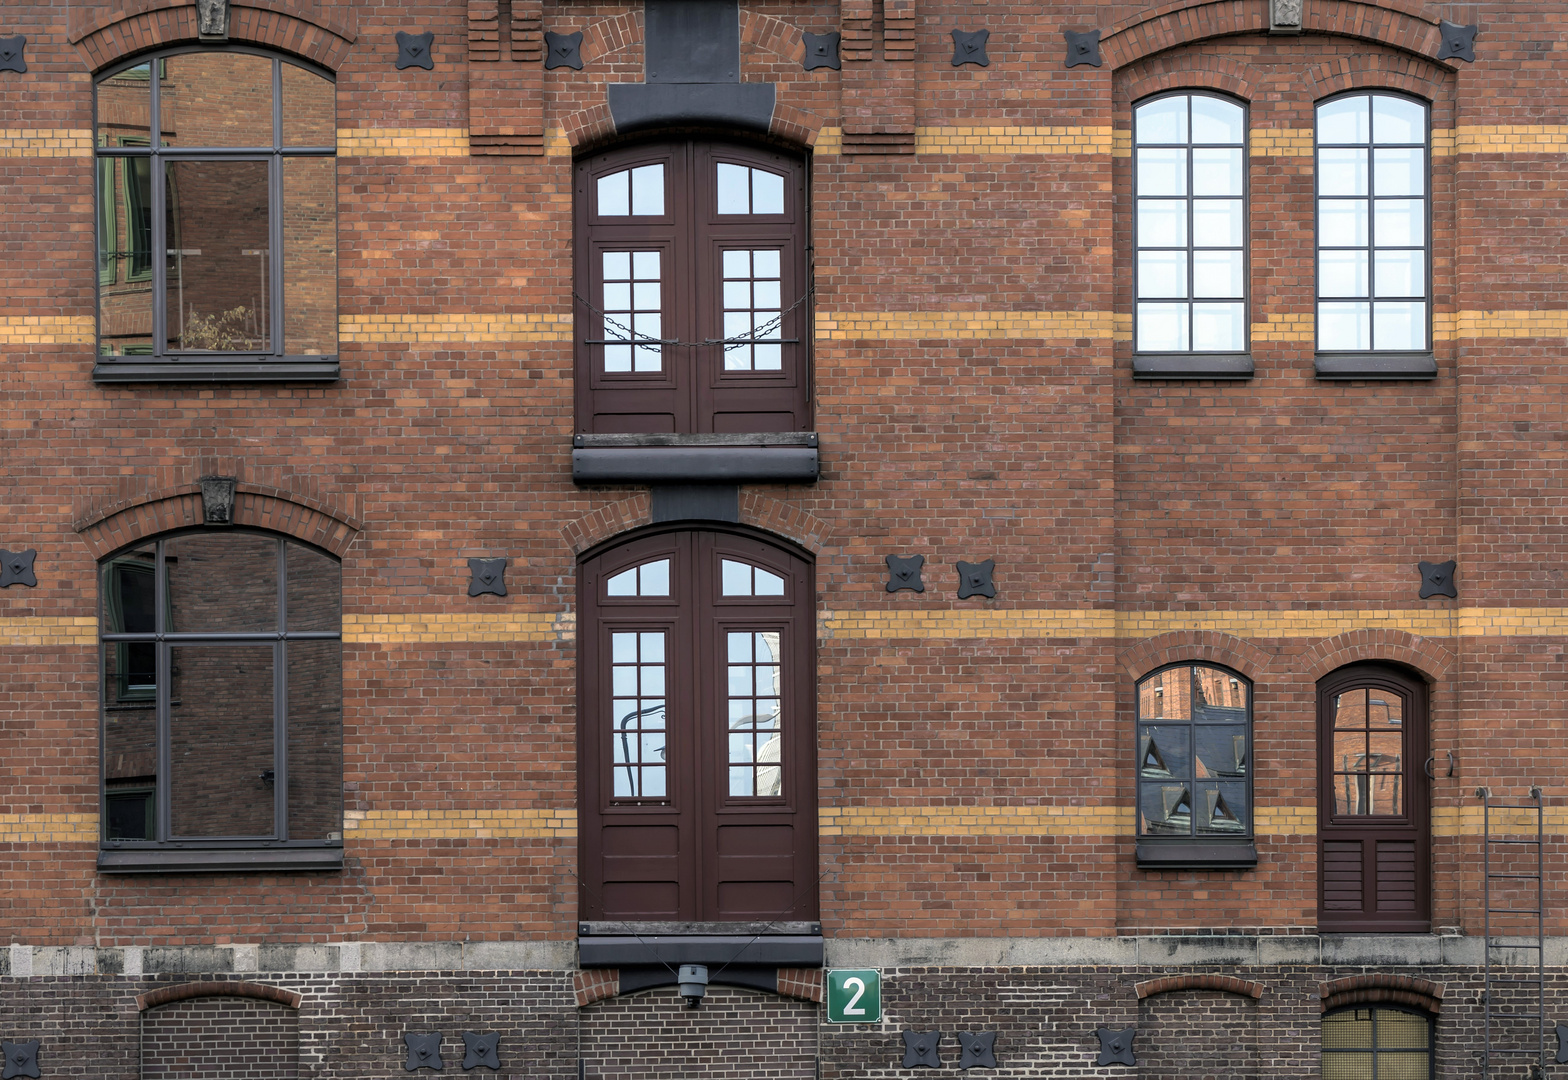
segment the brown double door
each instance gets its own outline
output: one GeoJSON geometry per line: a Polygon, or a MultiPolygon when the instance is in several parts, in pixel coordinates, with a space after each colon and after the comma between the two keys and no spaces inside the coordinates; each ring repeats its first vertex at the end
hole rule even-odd
{"type": "Polygon", "coordinates": [[[1430,927],[1429,785],[1424,765],[1427,753],[1427,697],[1425,684],[1399,669],[1378,665],[1354,665],[1331,674],[1319,684],[1319,929],[1325,932],[1425,933],[1430,927]]]}
{"type": "Polygon", "coordinates": [[[757,538],[737,534],[678,530],[650,535],[587,559],[580,574],[582,606],[579,713],[581,917],[585,919],[707,921],[816,918],[816,856],[813,587],[809,562],[757,538]]]}

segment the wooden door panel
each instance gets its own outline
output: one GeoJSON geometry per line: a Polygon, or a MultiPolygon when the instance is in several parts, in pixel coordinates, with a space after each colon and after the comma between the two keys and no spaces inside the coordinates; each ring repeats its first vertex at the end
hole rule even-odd
{"type": "Polygon", "coordinates": [[[1364,907],[1363,843],[1359,841],[1326,841],[1322,845],[1323,907],[1327,910],[1360,913],[1364,907]]]}
{"type": "Polygon", "coordinates": [[[1418,901],[1416,845],[1413,841],[1399,841],[1384,840],[1375,842],[1374,869],[1376,884],[1376,910],[1381,913],[1394,913],[1408,917],[1418,910],[1418,901]]]}
{"type": "Polygon", "coordinates": [[[602,918],[647,921],[676,920],[688,917],[680,902],[680,885],[676,882],[605,882],[602,891],[602,918]]]}
{"type": "Polygon", "coordinates": [[[777,920],[780,912],[791,913],[796,906],[796,886],[792,880],[732,882],[722,884],[718,890],[715,918],[726,921],[777,920]]]}

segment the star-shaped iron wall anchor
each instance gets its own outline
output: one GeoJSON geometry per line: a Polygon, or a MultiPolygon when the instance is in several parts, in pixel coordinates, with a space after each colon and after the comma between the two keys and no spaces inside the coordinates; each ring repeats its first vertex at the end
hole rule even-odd
{"type": "Polygon", "coordinates": [[[1555,1063],[1568,1063],[1568,1025],[1560,1024],[1555,1026],[1558,1045],[1555,1059],[1555,1063]]]}
{"type": "Polygon", "coordinates": [[[0,1042],[0,1048],[4,1055],[4,1068],[0,1072],[0,1076],[8,1080],[14,1077],[41,1077],[37,1061],[37,1054],[40,1044],[39,1040],[12,1042],[7,1041],[0,1042]]]}
{"type": "Polygon", "coordinates": [[[984,67],[990,63],[986,50],[989,32],[986,28],[968,32],[954,28],[950,33],[954,42],[954,52],[951,64],[956,67],[969,63],[984,67]]]}
{"type": "Polygon", "coordinates": [[[989,559],[979,563],[957,562],[959,581],[958,599],[963,599],[980,594],[991,599],[997,595],[993,580],[995,561],[989,559]]]}
{"type": "Polygon", "coordinates": [[[20,584],[30,587],[37,587],[37,582],[34,570],[34,562],[37,553],[35,548],[18,552],[0,550],[0,589],[20,584]]]}
{"type": "Polygon", "coordinates": [[[818,35],[803,31],[804,49],[803,66],[806,71],[818,68],[841,69],[840,48],[841,35],[838,31],[818,35]]]}
{"type": "Polygon", "coordinates": [[[987,1068],[994,1069],[998,1067],[994,1052],[994,1048],[997,1032],[973,1033],[960,1031],[957,1035],[962,1053],[958,1067],[963,1071],[972,1068],[987,1068]]]}
{"type": "Polygon", "coordinates": [[[1066,68],[1086,64],[1097,68],[1102,65],[1100,46],[1100,30],[1081,32],[1065,31],[1067,50],[1066,68]]]}
{"type": "Polygon", "coordinates": [[[1438,60],[1456,58],[1471,62],[1475,60],[1473,43],[1478,31],[1478,24],[1462,25],[1443,20],[1440,23],[1441,46],[1437,55],[1438,60]]]}
{"type": "Polygon", "coordinates": [[[1124,1029],[1097,1028],[1096,1032],[1101,1044],[1096,1062],[1097,1067],[1112,1064],[1136,1065],[1133,1050],[1133,1039],[1136,1032],[1135,1027],[1124,1029]]]}
{"type": "Polygon", "coordinates": [[[924,556],[918,555],[907,557],[888,555],[885,560],[890,575],[885,590],[890,593],[906,589],[922,593],[926,590],[920,574],[925,560],[924,556]]]}
{"type": "Polygon", "coordinates": [[[508,559],[504,557],[495,559],[471,558],[467,561],[471,571],[471,580],[468,591],[470,597],[484,594],[507,595],[504,577],[508,559]]]}
{"type": "Polygon", "coordinates": [[[14,37],[0,38],[0,71],[9,70],[24,74],[27,70],[24,54],[26,43],[26,36],[19,35],[14,37]]]}
{"type": "Polygon", "coordinates": [[[938,1052],[941,1036],[941,1031],[921,1032],[906,1030],[901,1033],[905,1044],[905,1051],[902,1064],[902,1068],[930,1067],[940,1069],[942,1063],[938,1052]]]}
{"type": "Polygon", "coordinates": [[[1419,598],[1424,599],[1434,596],[1445,596],[1457,599],[1457,592],[1453,579],[1456,563],[1455,559],[1440,563],[1421,561],[1419,565],[1422,581],[1419,598]]]}
{"type": "Polygon", "coordinates": [[[425,1034],[421,1033],[405,1033],[404,1038],[408,1053],[404,1067],[407,1072],[423,1068],[441,1071],[445,1069],[440,1052],[442,1035],[438,1032],[425,1034]]]}
{"type": "Polygon", "coordinates": [[[581,46],[584,34],[580,31],[568,34],[560,34],[546,31],[544,35],[546,47],[544,67],[548,70],[562,67],[582,70],[581,46]]]}
{"type": "Polygon", "coordinates": [[[427,31],[420,34],[410,34],[400,31],[395,34],[399,50],[396,66],[398,71],[415,65],[432,71],[434,66],[431,51],[433,43],[433,32],[427,31]]]}
{"type": "Polygon", "coordinates": [[[466,1051],[462,1066],[465,1071],[478,1067],[499,1070],[500,1066],[498,1055],[499,1033],[485,1033],[463,1032],[466,1051]]]}

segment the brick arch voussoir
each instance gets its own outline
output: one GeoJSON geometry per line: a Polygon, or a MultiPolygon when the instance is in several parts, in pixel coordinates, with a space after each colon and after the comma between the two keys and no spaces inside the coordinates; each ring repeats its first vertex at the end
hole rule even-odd
{"type": "Polygon", "coordinates": [[[1234,670],[1257,682],[1268,670],[1270,655],[1255,644],[1233,635],[1212,631],[1172,631],[1133,643],[1119,652],[1118,661],[1135,680],[1167,664],[1188,661],[1200,661],[1214,663],[1234,670]]]}
{"type": "Polygon", "coordinates": [[[786,539],[816,555],[825,549],[832,533],[828,524],[800,506],[754,491],[743,491],[740,501],[740,519],[742,523],[786,539]]]}
{"type": "MultiPolygon", "coordinates": [[[[196,7],[190,0],[127,0],[71,31],[69,37],[91,70],[99,70],[131,55],[160,47],[198,41],[196,7]]],[[[238,0],[230,10],[229,41],[280,50],[305,58],[333,71],[341,67],[358,36],[353,25],[287,0],[238,0]]]]}
{"type": "Polygon", "coordinates": [[[1452,650],[1438,641],[1391,629],[1362,629],[1347,632],[1319,641],[1308,650],[1303,659],[1303,674],[1315,682],[1333,671],[1352,663],[1381,661],[1399,663],[1414,669],[1429,683],[1435,683],[1448,678],[1455,660],[1452,650]]]}
{"type": "Polygon", "coordinates": [[[136,999],[138,1011],[143,1012],[161,1006],[192,999],[218,997],[239,997],[276,1003],[298,1010],[304,997],[300,993],[275,986],[244,981],[226,981],[199,981],[161,987],[138,995],[136,999]]]}
{"type": "Polygon", "coordinates": [[[622,497],[606,503],[564,525],[560,533],[574,555],[578,555],[617,535],[652,524],[651,499],[647,490],[626,492],[622,497]]]}
{"type": "MultiPolygon", "coordinates": [[[[814,554],[820,553],[826,545],[831,530],[825,522],[797,506],[756,492],[743,490],[740,500],[740,523],[783,538],[814,554]]],[[[579,555],[617,536],[653,524],[650,497],[647,491],[633,491],[614,501],[606,503],[563,526],[561,533],[574,555],[579,555]]]]}
{"type": "Polygon", "coordinates": [[[804,36],[800,28],[779,18],[743,8],[740,13],[740,37],[743,44],[750,44],[774,53],[785,60],[798,64],[804,60],[805,52],[804,36]]]}
{"type": "Polygon", "coordinates": [[[1439,65],[1408,54],[1388,53],[1374,53],[1338,58],[1316,65],[1307,72],[1313,100],[1318,100],[1344,91],[1375,88],[1399,90],[1433,101],[1440,100],[1446,88],[1449,72],[1439,65]]]}
{"type": "Polygon", "coordinates": [[[1413,1006],[1434,1014],[1440,1013],[1444,989],[1443,984],[1410,976],[1386,974],[1370,974],[1347,977],[1326,982],[1320,984],[1321,1011],[1325,1013],[1344,1006],[1362,1004],[1400,1004],[1413,1006]]]}
{"type": "Polygon", "coordinates": [[[1165,993],[1196,990],[1217,991],[1245,996],[1255,1000],[1260,999],[1265,989],[1261,982],[1210,973],[1168,976],[1141,981],[1135,984],[1135,991],[1139,1000],[1165,993]]]}
{"type": "Polygon", "coordinates": [[[1208,89],[1223,92],[1250,102],[1256,97],[1256,91],[1245,65],[1225,56],[1201,54],[1180,59],[1159,54],[1116,74],[1128,101],[1136,101],[1149,95],[1171,90],[1188,89],[1208,89]]]}
{"type": "MultiPolygon", "coordinates": [[[[298,494],[242,481],[237,484],[232,524],[264,529],[290,536],[342,558],[363,527],[347,513],[321,504],[308,505],[298,494]]],[[[151,492],[127,505],[119,504],[78,522],[75,527],[97,560],[121,548],[164,532],[203,525],[203,507],[199,484],[186,484],[174,489],[151,492]]]]}

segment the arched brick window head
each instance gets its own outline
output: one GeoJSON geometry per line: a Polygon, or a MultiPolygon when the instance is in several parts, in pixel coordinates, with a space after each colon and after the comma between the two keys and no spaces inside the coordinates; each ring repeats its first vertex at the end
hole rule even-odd
{"type": "Polygon", "coordinates": [[[582,622],[579,704],[581,919],[684,921],[806,920],[817,918],[813,583],[807,559],[757,537],[732,533],[674,530],[644,536],[587,558],[579,575],[582,622]]]}

